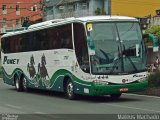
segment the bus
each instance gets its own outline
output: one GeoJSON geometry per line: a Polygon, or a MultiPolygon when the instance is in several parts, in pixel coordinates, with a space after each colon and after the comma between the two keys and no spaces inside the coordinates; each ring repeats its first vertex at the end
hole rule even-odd
{"type": "Polygon", "coordinates": [[[110,95],[114,99],[119,99],[122,93],[128,93],[142,91],[146,89],[148,85],[147,76],[146,63],[147,53],[138,19],[130,17],[120,16],[88,16],[86,17],[58,19],[51,20],[29,26],[26,30],[8,33],[2,36],[2,52],[1,56],[2,60],[3,77],[4,83],[14,86],[17,91],[26,91],[30,88],[60,92],[64,92],[68,99],[75,99],[77,95],[99,96],[106,95],[110,95]]]}

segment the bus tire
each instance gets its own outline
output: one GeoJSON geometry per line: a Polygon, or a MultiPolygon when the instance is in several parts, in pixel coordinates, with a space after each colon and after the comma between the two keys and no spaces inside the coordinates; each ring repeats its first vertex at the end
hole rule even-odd
{"type": "Polygon", "coordinates": [[[23,91],[28,92],[27,81],[24,76],[23,74],[21,77],[22,83],[23,91]]]}
{"type": "Polygon", "coordinates": [[[110,96],[112,100],[118,100],[120,97],[122,93],[117,93],[119,94],[111,94],[110,96]]]}
{"type": "Polygon", "coordinates": [[[23,90],[22,81],[16,74],[14,78],[15,83],[15,87],[18,92],[24,91],[23,90]]]}
{"type": "Polygon", "coordinates": [[[74,87],[73,83],[70,78],[69,78],[66,83],[65,88],[65,95],[68,99],[73,100],[77,97],[76,96],[74,92],[74,87]]]}

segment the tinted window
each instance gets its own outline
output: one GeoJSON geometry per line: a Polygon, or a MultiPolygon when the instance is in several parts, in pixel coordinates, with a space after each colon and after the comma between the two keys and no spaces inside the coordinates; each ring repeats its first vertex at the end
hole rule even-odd
{"type": "Polygon", "coordinates": [[[3,38],[2,41],[2,48],[4,53],[14,53],[19,52],[36,51],[41,50],[58,49],[64,48],[69,49],[73,49],[72,40],[72,29],[71,24],[66,24],[68,25],[64,25],[47,29],[39,30],[34,32],[24,33],[26,34],[16,35],[11,37],[3,38]]]}
{"type": "Polygon", "coordinates": [[[71,24],[66,25],[62,26],[61,26],[48,29],[47,32],[48,39],[49,43],[49,48],[57,49],[62,48],[64,48],[73,49],[72,40],[72,29],[71,24]]]}
{"type": "Polygon", "coordinates": [[[75,50],[77,59],[79,64],[81,68],[84,72],[90,72],[89,66],[89,62],[88,49],[86,40],[86,36],[85,32],[84,25],[79,23],[74,23],[74,36],[75,50]]]}

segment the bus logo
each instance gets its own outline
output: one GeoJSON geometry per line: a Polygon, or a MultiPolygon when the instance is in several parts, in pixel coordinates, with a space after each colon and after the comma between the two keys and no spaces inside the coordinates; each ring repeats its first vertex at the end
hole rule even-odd
{"type": "Polygon", "coordinates": [[[8,57],[6,56],[4,56],[3,64],[18,64],[19,63],[19,59],[8,59],[8,57]]]}
{"type": "Polygon", "coordinates": [[[126,83],[128,80],[127,79],[123,79],[122,82],[122,83],[126,83]]]}

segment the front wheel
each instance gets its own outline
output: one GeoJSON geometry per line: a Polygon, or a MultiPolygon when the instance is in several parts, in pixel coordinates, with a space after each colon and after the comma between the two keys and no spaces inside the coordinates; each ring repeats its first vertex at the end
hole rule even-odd
{"type": "Polygon", "coordinates": [[[112,100],[118,100],[120,97],[122,93],[118,93],[120,94],[112,94],[110,95],[112,100]]]}
{"type": "Polygon", "coordinates": [[[76,98],[76,96],[74,92],[74,87],[73,82],[69,79],[66,84],[65,89],[65,94],[68,99],[72,100],[76,98]]]}

